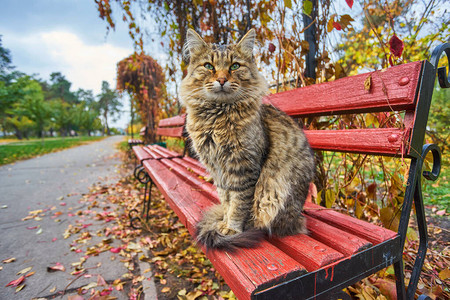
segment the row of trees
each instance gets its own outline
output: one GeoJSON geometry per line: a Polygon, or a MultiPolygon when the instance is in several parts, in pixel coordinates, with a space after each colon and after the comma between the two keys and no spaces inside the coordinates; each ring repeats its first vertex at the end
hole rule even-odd
{"type": "Polygon", "coordinates": [[[20,139],[32,136],[42,137],[46,135],[52,136],[56,134],[63,136],[79,133],[90,135],[97,130],[110,135],[108,123],[108,117],[117,116],[122,105],[118,93],[110,87],[108,82],[103,81],[100,95],[95,96],[92,90],[79,89],[75,92],[71,91],[71,82],[66,79],[64,75],[59,72],[52,73],[48,82],[38,78],[34,75],[28,75],[15,69],[12,63],[12,57],[10,51],[2,46],[0,37],[0,126],[4,136],[13,133],[20,139]]]}

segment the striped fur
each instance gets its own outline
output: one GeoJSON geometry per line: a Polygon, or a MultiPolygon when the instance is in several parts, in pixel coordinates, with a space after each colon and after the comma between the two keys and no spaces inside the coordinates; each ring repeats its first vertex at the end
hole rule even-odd
{"type": "Polygon", "coordinates": [[[298,126],[290,117],[271,106],[261,104],[261,99],[268,91],[266,82],[256,67],[252,53],[255,36],[253,29],[248,32],[237,45],[220,46],[213,44],[206,44],[197,33],[189,29],[186,44],[184,48],[185,56],[189,61],[188,72],[181,85],[181,98],[187,110],[186,128],[192,140],[192,144],[202,163],[206,166],[212,177],[217,188],[221,204],[207,212],[197,226],[197,241],[209,248],[223,248],[231,250],[237,247],[253,247],[257,238],[262,236],[257,231],[283,236],[306,232],[305,222],[301,213],[314,173],[314,161],[312,152],[302,130],[298,126]]]}

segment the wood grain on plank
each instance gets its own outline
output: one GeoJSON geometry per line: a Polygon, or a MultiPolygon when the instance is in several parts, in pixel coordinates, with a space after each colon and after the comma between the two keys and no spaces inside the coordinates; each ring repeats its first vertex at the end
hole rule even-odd
{"type": "Polygon", "coordinates": [[[390,230],[343,214],[330,209],[325,209],[324,207],[311,203],[305,203],[304,210],[305,214],[309,215],[326,223],[356,235],[376,245],[386,240],[394,238],[397,234],[396,232],[390,230]]]}
{"type": "Polygon", "coordinates": [[[152,157],[145,149],[145,147],[141,146],[135,146],[132,148],[137,160],[141,162],[143,159],[147,159],[151,157],[152,157]]]}
{"type": "Polygon", "coordinates": [[[269,239],[270,242],[294,259],[302,264],[309,272],[314,271],[324,266],[343,258],[343,254],[305,234],[299,234],[294,236],[278,237],[274,236],[269,239]]]}
{"type": "Polygon", "coordinates": [[[345,152],[376,154],[380,154],[393,156],[402,154],[406,155],[407,153],[408,130],[396,128],[381,128],[379,129],[360,129],[338,130],[305,130],[306,136],[312,148],[316,150],[321,150],[345,152]]]}
{"type": "Polygon", "coordinates": [[[181,115],[176,116],[169,118],[163,119],[159,121],[158,126],[161,127],[179,126],[183,126],[185,123],[185,114],[183,114],[181,115]]]}
{"type": "Polygon", "coordinates": [[[311,237],[317,240],[338,251],[347,256],[352,255],[373,245],[368,241],[364,239],[357,236],[334,227],[324,222],[318,220],[306,215],[307,228],[311,237]]]}
{"type": "Polygon", "coordinates": [[[421,69],[423,62],[419,61],[401,65],[377,71],[344,78],[329,82],[307,86],[301,88],[269,95],[263,102],[271,104],[290,115],[299,117],[304,116],[322,115],[345,114],[363,112],[367,112],[401,110],[414,110],[415,106],[415,96],[417,85],[419,81],[421,69]],[[366,89],[365,84],[367,80],[371,80],[370,89],[366,89]]]}
{"type": "Polygon", "coordinates": [[[178,137],[182,137],[183,132],[184,128],[183,126],[179,126],[181,127],[163,128],[161,127],[157,128],[156,134],[161,136],[178,137]]]}

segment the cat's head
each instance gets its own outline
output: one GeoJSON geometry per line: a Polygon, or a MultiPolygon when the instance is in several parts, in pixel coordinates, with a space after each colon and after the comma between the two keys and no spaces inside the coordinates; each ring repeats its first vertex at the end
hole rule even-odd
{"type": "Polygon", "coordinates": [[[183,53],[185,60],[189,63],[186,77],[183,79],[181,87],[181,97],[184,103],[190,100],[201,101],[209,101],[231,103],[248,99],[253,99],[260,100],[262,96],[267,93],[267,84],[265,80],[259,72],[257,68],[253,54],[253,49],[255,42],[256,35],[253,29],[248,32],[237,44],[224,45],[210,44],[206,43],[195,31],[189,29],[186,38],[186,42],[183,49],[183,53]]]}

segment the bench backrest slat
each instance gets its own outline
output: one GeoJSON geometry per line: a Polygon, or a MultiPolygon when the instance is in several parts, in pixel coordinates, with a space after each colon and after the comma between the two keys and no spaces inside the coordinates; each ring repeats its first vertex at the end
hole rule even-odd
{"type": "Polygon", "coordinates": [[[181,127],[173,127],[169,128],[161,127],[157,128],[156,134],[160,136],[177,137],[181,137],[183,133],[183,126],[179,126],[181,127]]]}
{"type": "Polygon", "coordinates": [[[181,138],[183,135],[185,120],[185,114],[181,115],[168,118],[159,121],[158,126],[156,133],[158,136],[171,137],[181,138]]]}
{"type": "Polygon", "coordinates": [[[333,115],[380,111],[403,110],[414,109],[416,91],[420,76],[420,72],[423,62],[419,61],[364,74],[344,78],[329,82],[309,86],[269,95],[265,100],[286,113],[291,116],[296,117],[319,115],[333,115]]]}
{"type": "Polygon", "coordinates": [[[160,120],[158,124],[159,127],[168,127],[183,126],[185,123],[185,114],[177,116],[160,120]]]}
{"type": "Polygon", "coordinates": [[[310,144],[313,149],[318,150],[347,152],[376,154],[392,156],[399,155],[405,152],[403,148],[404,140],[408,135],[407,130],[396,128],[372,128],[370,129],[333,130],[305,130],[305,133],[310,144]]]}

